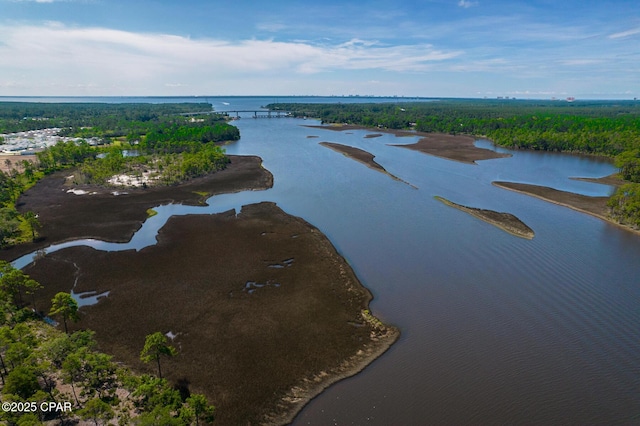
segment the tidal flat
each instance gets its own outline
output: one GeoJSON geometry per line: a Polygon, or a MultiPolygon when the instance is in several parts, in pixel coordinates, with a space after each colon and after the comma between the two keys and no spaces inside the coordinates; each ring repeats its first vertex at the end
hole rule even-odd
{"type": "MultiPolygon", "coordinates": [[[[64,249],[39,258],[24,270],[46,287],[36,294],[38,306],[46,311],[54,293],[75,287],[75,292],[110,292],[95,305],[82,307],[76,328],[95,330],[100,349],[139,372],[153,372],[153,367],[140,363],[139,356],[146,335],[158,331],[171,335],[179,354],[162,365],[165,376],[173,383],[192,392],[204,393],[217,408],[217,424],[287,424],[308,401],[332,383],[357,373],[388,349],[400,334],[396,328],[382,324],[368,312],[371,295],[330,242],[317,228],[300,218],[288,214],[271,202],[247,205],[237,214],[232,210],[220,214],[172,217],[157,235],[157,244],[138,251],[107,252],[81,246],[64,249]]],[[[21,208],[33,210],[39,205],[45,241],[30,245],[32,249],[63,240],[92,237],[126,242],[146,218],[147,209],[166,202],[201,203],[203,193],[211,194],[270,188],[273,176],[262,167],[259,157],[233,157],[227,170],[169,188],[129,189],[117,196],[105,188],[80,188],[86,195],[69,194],[63,173],[47,177],[23,195],[21,208]]],[[[14,249],[2,254],[15,257],[20,252],[14,249]]]]}
{"type": "MultiPolygon", "coordinates": [[[[469,164],[475,164],[475,161],[509,157],[509,154],[501,154],[487,149],[475,147],[474,142],[478,139],[467,135],[456,135],[437,133],[430,133],[401,130],[378,128],[368,128],[363,126],[353,125],[332,125],[308,125],[304,127],[336,131],[361,130],[366,130],[392,134],[398,137],[421,137],[417,143],[406,145],[390,145],[413,150],[438,157],[469,164]]],[[[365,138],[372,138],[379,137],[381,133],[368,134],[365,138]]]]}

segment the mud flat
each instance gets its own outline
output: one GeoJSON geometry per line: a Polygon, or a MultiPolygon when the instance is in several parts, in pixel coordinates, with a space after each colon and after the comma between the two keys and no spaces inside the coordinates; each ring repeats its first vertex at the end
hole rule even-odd
{"type": "MultiPolygon", "coordinates": [[[[163,375],[185,391],[204,393],[217,408],[216,424],[288,424],[307,402],[333,383],[357,373],[388,349],[399,336],[398,329],[383,324],[367,311],[372,296],[328,240],[318,229],[300,218],[288,215],[273,203],[246,205],[237,216],[233,211],[211,215],[173,216],[159,232],[156,244],[137,251],[105,252],[82,246],[64,249],[39,258],[24,270],[45,287],[36,293],[36,306],[47,312],[52,296],[59,291],[69,292],[75,281],[75,292],[110,292],[95,305],[80,308],[80,320],[73,328],[95,330],[100,349],[139,372],[154,372],[154,366],[140,363],[139,356],[146,335],[158,331],[171,336],[179,355],[163,362],[163,375]]],[[[50,201],[74,216],[79,223],[59,235],[66,238],[88,235],[110,236],[113,240],[126,239],[146,216],[146,209],[170,199],[199,203],[203,193],[269,188],[271,174],[262,168],[260,158],[233,157],[229,172],[239,179],[207,178],[166,189],[159,188],[116,196],[99,188],[89,188],[97,194],[77,196],[66,192],[64,176],[49,176],[25,193],[29,206],[43,206],[50,201]]],[[[40,216],[44,227],[65,224],[59,213],[40,216]]]]}
{"type": "Polygon", "coordinates": [[[435,198],[445,204],[465,212],[497,227],[515,236],[527,239],[532,239],[535,235],[534,231],[513,214],[501,212],[497,212],[490,210],[475,208],[461,205],[448,200],[442,197],[436,196],[435,198]]]}
{"type": "Polygon", "coordinates": [[[476,138],[470,136],[460,135],[454,135],[431,133],[419,133],[418,135],[423,137],[417,143],[409,145],[391,145],[414,150],[427,154],[452,160],[475,165],[475,161],[509,157],[509,154],[501,154],[487,149],[479,148],[474,145],[476,138]]]}
{"type": "Polygon", "coordinates": [[[305,127],[337,131],[354,130],[367,130],[397,135],[397,137],[413,137],[418,136],[422,138],[416,143],[408,145],[390,145],[393,146],[415,150],[430,155],[470,164],[474,164],[475,161],[509,157],[509,154],[501,154],[487,149],[475,147],[474,143],[477,138],[465,135],[457,135],[434,133],[419,132],[404,130],[382,129],[378,128],[372,129],[360,126],[348,125],[311,125],[305,127]]]}
{"type": "Polygon", "coordinates": [[[43,239],[35,243],[25,244],[0,251],[0,259],[12,260],[22,255],[58,242],[82,238],[94,238],[114,242],[127,242],[147,218],[147,210],[162,204],[177,203],[192,205],[200,205],[211,195],[252,190],[269,189],[273,184],[273,177],[270,172],[262,167],[261,158],[254,156],[229,156],[231,162],[224,170],[174,186],[161,186],[146,188],[110,188],[92,185],[70,185],[68,177],[73,174],[73,169],[57,172],[40,181],[20,197],[16,205],[20,212],[33,211],[38,215],[42,228],[39,232],[43,239]]]}
{"type": "Polygon", "coordinates": [[[381,165],[374,161],[375,156],[367,151],[357,148],[336,143],[328,142],[319,142],[320,145],[327,147],[359,162],[374,170],[378,171],[390,177],[395,180],[402,182],[416,189],[418,189],[415,186],[403,180],[388,172],[381,165]]]}

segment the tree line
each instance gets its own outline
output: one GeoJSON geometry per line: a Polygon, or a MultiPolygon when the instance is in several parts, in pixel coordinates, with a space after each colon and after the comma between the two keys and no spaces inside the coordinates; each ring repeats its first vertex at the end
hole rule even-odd
{"type": "Polygon", "coordinates": [[[269,104],[270,109],[291,111],[294,116],[319,118],[323,123],[341,123],[389,129],[413,129],[417,131],[453,134],[465,134],[486,137],[498,145],[514,149],[525,149],[593,154],[612,157],[621,177],[630,183],[618,188],[609,202],[611,217],[620,222],[640,229],[640,104],[636,101],[586,101],[571,103],[559,101],[481,100],[435,100],[426,102],[330,104],[269,104]]]}
{"type": "Polygon", "coordinates": [[[229,161],[219,143],[223,141],[236,140],[240,137],[238,129],[228,124],[224,116],[217,114],[200,114],[211,110],[211,104],[104,104],[6,103],[0,102],[0,133],[4,132],[46,128],[56,126],[62,129],[59,134],[72,136],[77,139],[57,143],[36,154],[37,162],[23,160],[5,160],[9,172],[0,172],[0,248],[36,239],[41,228],[35,212],[19,213],[14,206],[18,197],[45,175],[64,168],[77,167],[74,177],[76,184],[118,185],[112,176],[123,174],[145,187],[148,181],[154,184],[171,185],[224,169],[229,161]],[[98,145],[87,142],[88,137],[100,140],[98,145]]]}
{"type": "Polygon", "coordinates": [[[63,136],[77,135],[81,137],[86,137],[100,134],[106,132],[127,134],[128,130],[144,127],[144,123],[157,122],[164,120],[170,120],[181,114],[192,114],[200,112],[209,112],[213,109],[210,103],[178,103],[156,104],[147,103],[133,104],[97,103],[47,103],[25,102],[0,102],[0,133],[11,133],[57,127],[65,129],[63,136]],[[85,132],[93,128],[94,132],[85,132]]]}

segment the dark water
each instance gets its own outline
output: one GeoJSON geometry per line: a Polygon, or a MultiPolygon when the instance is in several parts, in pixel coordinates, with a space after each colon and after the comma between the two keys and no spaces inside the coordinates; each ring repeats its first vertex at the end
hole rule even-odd
{"type": "MultiPolygon", "coordinates": [[[[339,132],[306,128],[313,120],[243,118],[236,122],[243,139],[227,146],[228,153],[260,155],[275,178],[274,189],[212,197],[209,208],[170,206],[149,221],[132,243],[137,248],[154,241],[155,230],[169,215],[220,211],[252,202],[273,201],[289,213],[303,217],[326,234],[375,296],[371,307],[376,316],[401,328],[402,336],[397,344],[360,374],[335,385],[310,403],[295,420],[295,424],[512,424],[640,423],[640,237],[582,213],[492,186],[493,179],[539,184],[590,195],[607,195],[610,187],[567,179],[572,176],[603,176],[615,171],[607,161],[558,154],[515,152],[512,158],[483,161],[476,165],[462,164],[386,145],[416,141],[387,135],[365,140],[365,131],[339,132]],[[515,214],[536,232],[534,240],[522,240],[433,199],[436,194],[461,204],[515,214]],[[391,173],[419,188],[410,187],[317,144],[324,140],[366,149],[391,173]]],[[[217,110],[251,109],[272,101],[261,98],[208,98],[217,110]]]]}
{"type": "Polygon", "coordinates": [[[230,153],[258,153],[275,176],[275,185],[269,197],[290,213],[302,216],[326,233],[375,295],[372,310],[385,321],[399,326],[403,334],[397,345],[358,376],[337,384],[309,404],[296,419],[295,424],[443,424],[534,423],[539,424],[640,422],[640,237],[584,214],[491,186],[492,180],[506,180],[546,185],[589,195],[607,195],[612,188],[568,179],[572,176],[604,176],[614,171],[609,163],[589,158],[541,153],[515,152],[513,158],[484,161],[473,167],[385,145],[412,141],[391,136],[364,140],[364,132],[342,133],[303,128],[294,120],[247,120],[238,121],[243,140],[227,148],[230,153]],[[458,203],[513,213],[535,230],[537,236],[531,241],[520,239],[432,200],[438,194],[458,203]],[[420,188],[415,190],[316,144],[321,141],[339,142],[368,150],[391,173],[420,188]]]}

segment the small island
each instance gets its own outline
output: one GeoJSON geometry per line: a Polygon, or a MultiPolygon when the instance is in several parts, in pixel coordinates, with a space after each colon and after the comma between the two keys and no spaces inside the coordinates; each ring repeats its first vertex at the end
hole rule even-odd
{"type": "Polygon", "coordinates": [[[465,135],[455,135],[435,133],[419,133],[420,139],[417,143],[408,145],[391,145],[393,146],[415,150],[430,155],[469,164],[475,164],[475,161],[509,157],[509,154],[501,154],[487,149],[479,148],[474,145],[476,138],[465,135]]]}
{"type": "Polygon", "coordinates": [[[328,142],[320,142],[320,145],[327,147],[359,162],[374,170],[378,171],[390,177],[395,180],[405,183],[415,189],[418,188],[388,172],[381,165],[374,161],[375,155],[361,149],[336,143],[328,142]]]}
{"type": "Polygon", "coordinates": [[[517,237],[528,239],[533,239],[535,235],[534,231],[513,214],[464,206],[453,202],[439,196],[435,196],[436,199],[449,206],[456,208],[495,226],[517,237]]]}

